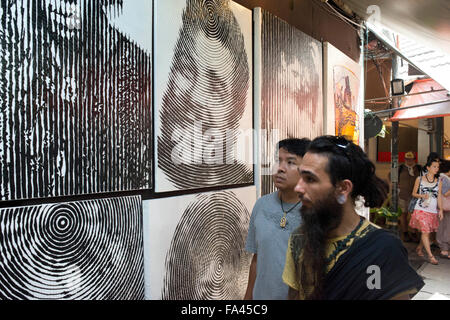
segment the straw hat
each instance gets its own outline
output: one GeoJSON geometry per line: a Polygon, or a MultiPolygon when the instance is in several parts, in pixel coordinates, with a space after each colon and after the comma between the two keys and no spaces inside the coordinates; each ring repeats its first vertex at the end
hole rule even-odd
{"type": "Polygon", "coordinates": [[[415,159],[415,156],[413,152],[410,151],[405,154],[405,159],[415,159]]]}

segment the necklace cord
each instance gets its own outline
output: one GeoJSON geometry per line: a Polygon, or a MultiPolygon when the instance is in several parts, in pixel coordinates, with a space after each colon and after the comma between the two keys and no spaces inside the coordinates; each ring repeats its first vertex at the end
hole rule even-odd
{"type": "Polygon", "coordinates": [[[286,214],[293,210],[301,201],[300,199],[292,208],[291,208],[287,211],[285,211],[283,207],[283,203],[281,193],[280,196],[280,202],[283,213],[287,213],[286,214]]]}
{"type": "Polygon", "coordinates": [[[283,216],[280,221],[280,226],[281,228],[285,228],[287,223],[286,217],[287,213],[288,213],[294,209],[301,201],[300,199],[292,208],[291,208],[287,211],[284,210],[282,198],[281,192],[280,195],[280,201],[281,207],[283,214],[283,216]]]}

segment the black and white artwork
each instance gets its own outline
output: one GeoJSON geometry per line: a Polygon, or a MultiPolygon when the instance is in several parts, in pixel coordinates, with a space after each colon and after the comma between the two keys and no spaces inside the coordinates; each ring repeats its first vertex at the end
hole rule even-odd
{"type": "Polygon", "coordinates": [[[143,239],[142,222],[142,202],[140,196],[105,199],[0,209],[0,299],[46,299],[107,300],[118,299],[123,300],[144,298],[143,239]]]}
{"type": "Polygon", "coordinates": [[[255,44],[261,48],[261,90],[260,128],[261,145],[260,149],[261,171],[261,194],[265,195],[275,190],[271,175],[276,169],[276,145],[279,140],[290,138],[313,138],[323,134],[322,57],[322,46],[321,42],[309,36],[277,17],[266,11],[256,8],[255,13],[255,28],[259,28],[261,36],[255,39],[255,44]]]}
{"type": "Polygon", "coordinates": [[[151,99],[152,1],[143,0],[5,0],[1,2],[0,19],[0,200],[11,200],[146,189],[152,187],[152,118],[151,99]]]}
{"type": "Polygon", "coordinates": [[[155,128],[156,139],[155,156],[155,190],[159,192],[202,188],[206,187],[253,183],[252,82],[252,11],[228,0],[156,0],[155,5],[155,128]]]}
{"type": "Polygon", "coordinates": [[[230,190],[144,201],[143,207],[144,215],[144,238],[146,290],[146,298],[180,300],[240,299],[244,296],[247,285],[249,267],[251,260],[251,255],[245,251],[245,243],[248,231],[251,210],[256,200],[256,187],[252,186],[230,190]]]}

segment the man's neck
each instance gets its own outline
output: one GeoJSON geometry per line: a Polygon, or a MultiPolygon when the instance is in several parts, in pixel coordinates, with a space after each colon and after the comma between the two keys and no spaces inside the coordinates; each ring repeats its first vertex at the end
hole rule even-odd
{"type": "Polygon", "coordinates": [[[344,236],[352,232],[356,227],[360,221],[360,217],[356,212],[353,205],[352,205],[348,200],[344,206],[344,210],[341,222],[339,226],[335,229],[330,231],[328,238],[334,238],[344,236]]]}
{"type": "Polygon", "coordinates": [[[279,190],[278,193],[278,195],[281,201],[282,201],[285,203],[295,203],[299,202],[300,198],[299,200],[298,192],[297,194],[294,190],[279,190]]]}

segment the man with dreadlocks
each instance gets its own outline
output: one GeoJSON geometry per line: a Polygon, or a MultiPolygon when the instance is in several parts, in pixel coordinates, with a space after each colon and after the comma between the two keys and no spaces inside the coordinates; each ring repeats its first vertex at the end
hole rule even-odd
{"type": "Polygon", "coordinates": [[[354,208],[354,201],[359,195],[364,197],[366,207],[380,207],[387,195],[388,185],[375,175],[375,167],[360,147],[342,137],[322,136],[313,140],[308,149],[299,168],[300,178],[295,190],[303,204],[301,209],[302,225],[291,235],[287,252],[283,280],[290,288],[289,299],[336,300],[408,299],[422,288],[424,283],[409,264],[406,250],[398,237],[386,230],[381,229],[357,214],[354,208]]]}

